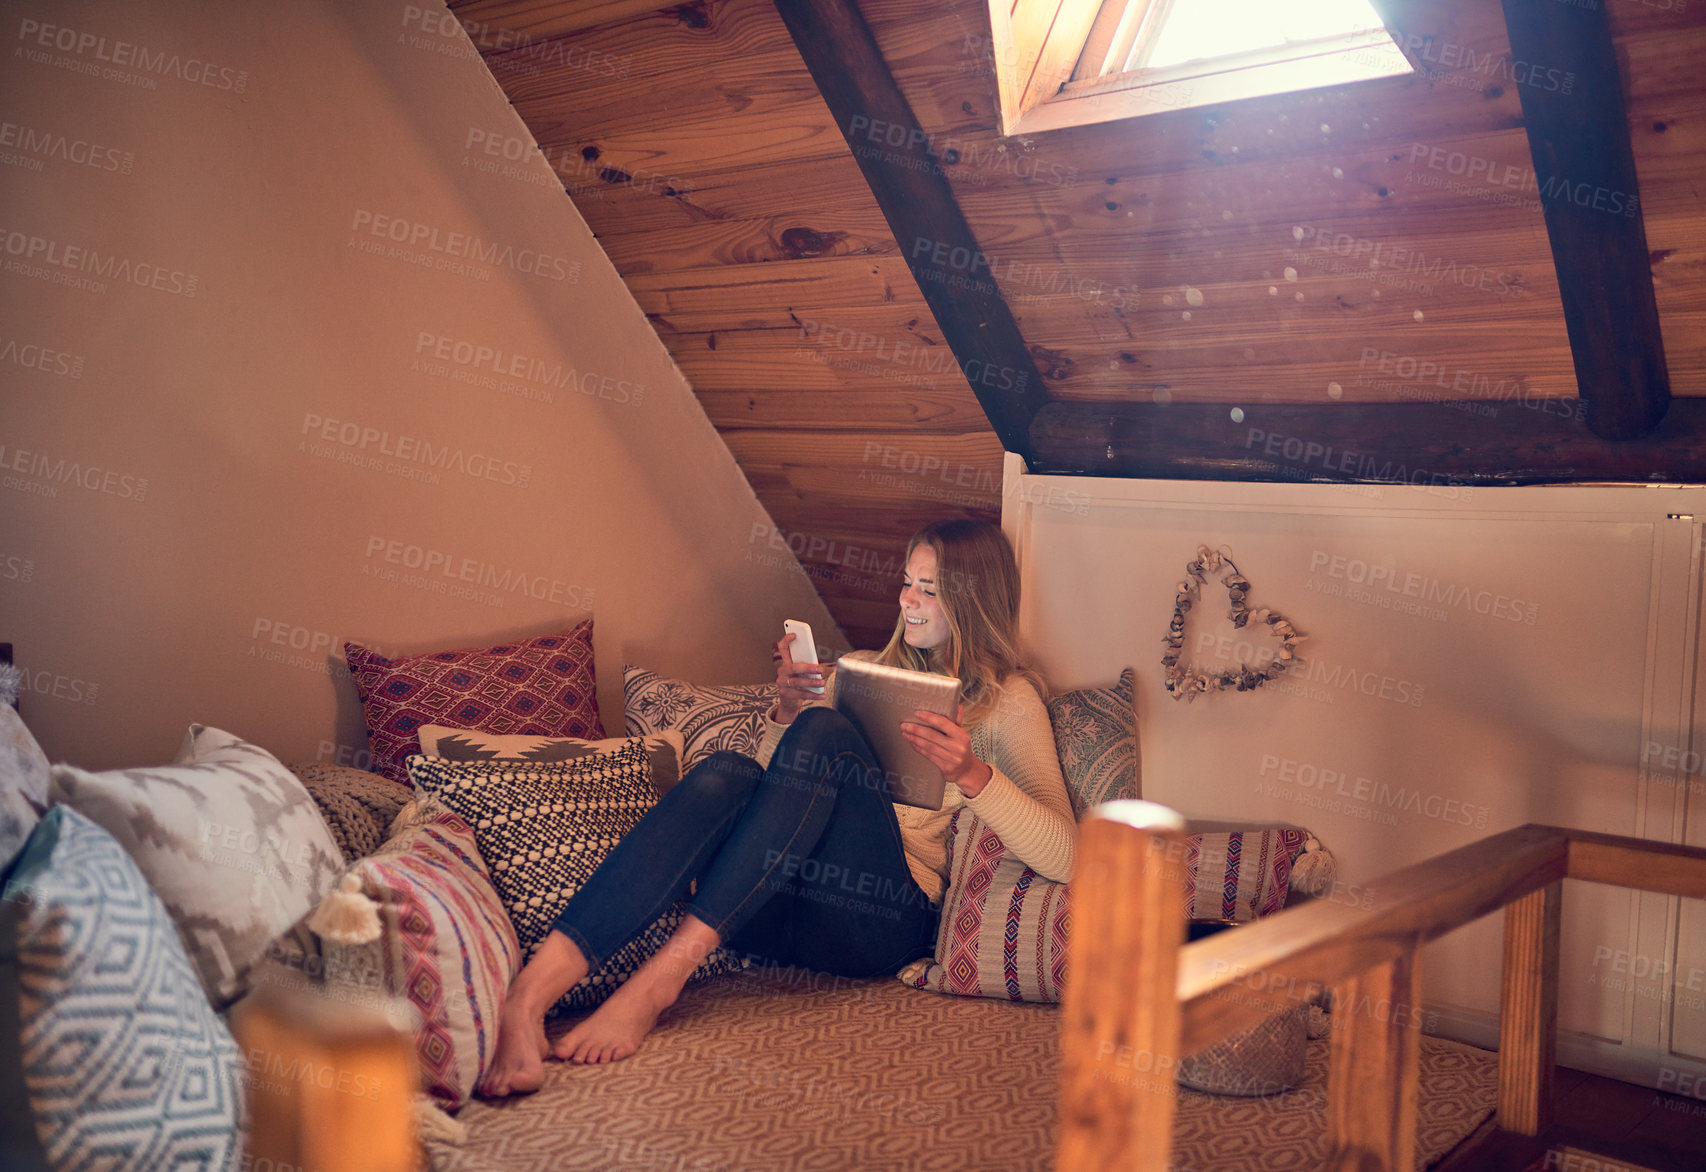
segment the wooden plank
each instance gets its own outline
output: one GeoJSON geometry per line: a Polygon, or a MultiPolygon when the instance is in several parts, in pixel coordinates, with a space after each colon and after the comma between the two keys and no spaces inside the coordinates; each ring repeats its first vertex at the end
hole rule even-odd
{"type": "MultiPolygon", "coordinates": [[[[1015,98],[1002,97],[1003,108],[1012,108],[1017,116],[1039,103],[1039,72],[1051,29],[1067,6],[1065,0],[1012,0],[1010,21],[1006,38],[995,40],[994,49],[998,60],[1009,56],[1014,64],[1012,79],[1017,88],[1015,98]]],[[[1008,120],[1003,126],[1010,131],[1015,122],[1008,120]]]]}
{"type": "Polygon", "coordinates": [[[901,433],[890,438],[904,443],[910,435],[932,433],[962,434],[987,431],[988,423],[976,399],[963,384],[960,389],[923,390],[881,386],[847,390],[805,391],[794,388],[763,390],[708,390],[696,384],[694,394],[717,429],[768,428],[788,430],[890,430],[901,433]]]}
{"type": "MultiPolygon", "coordinates": [[[[1021,114],[1052,99],[1070,78],[1095,23],[1101,0],[1058,0],[1057,10],[1044,38],[1036,50],[1036,62],[1021,102],[1021,114]]],[[[1029,47],[1020,43],[1021,52],[1029,47]]]]}
{"type": "Polygon", "coordinates": [[[918,299],[908,268],[899,258],[806,258],[783,265],[751,266],[715,266],[703,269],[632,274],[625,281],[644,312],[652,314],[726,315],[726,321],[748,321],[748,313],[775,312],[823,313],[843,307],[870,307],[892,302],[914,304],[918,299]]]}
{"type": "Polygon", "coordinates": [[[541,148],[560,156],[596,148],[600,168],[632,174],[663,177],[671,187],[691,189],[694,176],[708,171],[787,162],[798,168],[816,159],[844,154],[847,147],[822,118],[815,104],[800,103],[789,111],[762,110],[715,119],[715,133],[706,133],[706,124],[653,117],[644,124],[624,130],[601,126],[593,135],[576,126],[538,118],[529,123],[541,148]]]}
{"type": "Polygon", "coordinates": [[[1256,1023],[1277,1010],[1298,1006],[1321,990],[1406,956],[1417,946],[1563,877],[1565,864],[1565,832],[1552,827],[1530,825],[1497,834],[1367,883],[1370,899],[1356,908],[1320,901],[1289,909],[1229,933],[1190,944],[1181,951],[1177,995],[1184,1009],[1179,1054],[1187,1056],[1256,1023]]]}
{"type": "Polygon", "coordinates": [[[780,433],[764,430],[727,430],[722,438],[742,467],[765,466],[852,471],[881,466],[884,450],[895,449],[932,461],[931,467],[952,476],[965,467],[1000,466],[1001,445],[989,431],[958,435],[898,435],[884,431],[860,431],[797,433],[780,433]]]}
{"type": "MultiPolygon", "coordinates": [[[[555,94],[573,102],[606,105],[616,93],[625,92],[642,99],[657,83],[684,83],[683,73],[704,79],[708,63],[738,63],[744,58],[761,59],[788,47],[788,39],[769,8],[768,0],[720,0],[714,5],[659,5],[649,8],[640,0],[615,20],[586,19],[616,12],[615,4],[601,13],[572,11],[574,6],[548,0],[508,0],[471,19],[483,21],[484,27],[509,29],[512,44],[498,45],[498,37],[470,35],[480,53],[514,100],[535,101],[555,94]]],[[[456,13],[460,19],[470,19],[467,5],[456,13]]],[[[762,81],[758,75],[743,71],[741,77],[762,81]]]]}
{"type": "MultiPolygon", "coordinates": [[[[636,272],[688,269],[718,265],[776,263],[821,257],[896,256],[899,250],[876,207],[843,207],[835,209],[710,221],[649,232],[633,232],[599,235],[599,244],[623,276],[636,272]]],[[[856,194],[868,202],[869,197],[862,189],[856,194]]]]}
{"type": "Polygon", "coordinates": [[[739,391],[757,387],[786,386],[806,393],[830,393],[862,390],[871,395],[914,390],[932,391],[964,383],[952,365],[944,371],[860,357],[852,352],[824,351],[800,342],[793,350],[782,352],[752,351],[708,351],[695,347],[672,353],[679,369],[696,391],[739,391]]]}
{"type": "Polygon", "coordinates": [[[1580,393],[1587,406],[1587,425],[1602,438],[1625,441],[1650,434],[1665,414],[1671,397],[1646,237],[1638,202],[1639,188],[1621,82],[1605,6],[1560,5],[1546,0],[1502,0],[1513,56],[1564,76],[1574,74],[1574,86],[1518,85],[1555,262],[1580,393]]]}
{"type": "MultiPolygon", "coordinates": [[[[1220,265],[1248,276],[1250,261],[1278,261],[1292,251],[1328,252],[1317,244],[1342,236],[1349,251],[1365,240],[1364,249],[1341,257],[1381,267],[1425,261],[1408,255],[1392,256],[1392,248],[1421,251],[1431,258],[1511,268],[1522,261],[1551,271],[1551,256],[1541,235],[1538,209],[1481,201],[1417,181],[1428,173],[1426,147],[1411,161],[1412,146],[1341,155],[1334,163],[1347,178],[1284,160],[1255,160],[1240,164],[1240,184],[1228,185],[1224,174],[1109,174],[1080,170],[1074,183],[1040,184],[1048,190],[967,184],[956,189],[989,254],[1035,260],[1053,254],[1062,265],[1109,259],[1107,248],[1141,246],[1161,257],[1170,254],[1181,271],[1216,258],[1199,255],[1206,242],[1219,251],[1234,250],[1220,265]],[[1293,227],[1306,229],[1302,240],[1293,235],[1293,227]]],[[[1526,145],[1519,134],[1502,134],[1477,148],[1520,165],[1526,145]]]]}
{"type": "Polygon", "coordinates": [[[1005,447],[1023,453],[1031,418],[1047,399],[1046,392],[1011,313],[992,283],[982,279],[982,253],[911,111],[890,74],[868,26],[850,0],[777,0],[778,9],[877,199],[923,295],[1005,447]]]}
{"type": "Polygon", "coordinates": [[[1154,0],[1103,0],[1091,29],[1084,41],[1083,49],[1071,75],[1071,80],[1100,77],[1104,74],[1120,71],[1129,55],[1154,0]]]}
{"type": "MultiPolygon", "coordinates": [[[[645,232],[663,233],[717,221],[742,221],[774,216],[797,216],[807,226],[820,231],[833,230],[843,212],[863,216],[868,208],[879,217],[857,165],[844,150],[839,158],[815,160],[808,165],[785,163],[671,177],[676,183],[656,183],[642,176],[639,182],[613,182],[589,171],[569,176],[571,193],[599,239],[614,235],[645,232]],[[597,193],[596,200],[583,200],[582,195],[597,193]],[[664,196],[666,188],[677,194],[664,196]]],[[[572,171],[578,170],[571,158],[563,164],[572,171]]]]}
{"type": "Polygon", "coordinates": [[[468,30],[477,47],[485,51],[500,51],[512,47],[508,38],[500,38],[501,31],[532,39],[531,43],[548,37],[559,36],[604,24],[624,21],[652,13],[669,5],[658,0],[578,0],[570,5],[558,0],[447,0],[447,6],[462,22],[476,26],[468,30]]]}
{"type": "Polygon", "coordinates": [[[1569,878],[1694,899],[1706,899],[1706,848],[1604,835],[1572,830],[1569,845],[1569,878]]]}
{"type": "Polygon", "coordinates": [[[1159,478],[1407,483],[1449,493],[1452,486],[1602,481],[1693,483],[1706,482],[1706,402],[1689,398],[1675,402],[1658,429],[1642,440],[1607,444],[1570,419],[1541,410],[1503,411],[1494,419],[1474,418],[1427,403],[1332,405],[1254,405],[1240,409],[1236,419],[1225,406],[1171,403],[1050,404],[1032,424],[1032,471],[1159,478]]]}
{"type": "Polygon", "coordinates": [[[1560,926],[1562,901],[1562,882],[1553,882],[1506,907],[1502,969],[1497,1114],[1498,1125],[1507,1132],[1538,1137],[1552,1125],[1556,1055],[1560,926]]]}
{"type": "Polygon", "coordinates": [[[1411,950],[1335,986],[1329,1061],[1327,1116],[1328,1152],[1325,1166],[1335,1172],[1410,1172],[1414,1169],[1421,1024],[1417,950],[1411,950]]]}
{"type": "Polygon", "coordinates": [[[815,329],[849,329],[898,340],[915,339],[922,344],[941,344],[940,332],[922,301],[913,290],[910,300],[885,300],[874,304],[839,307],[834,313],[815,318],[806,311],[791,314],[787,310],[777,313],[755,306],[755,313],[732,327],[715,325],[716,310],[704,315],[679,312],[657,322],[666,344],[678,339],[685,344],[700,345],[708,335],[717,337],[717,347],[750,348],[760,350],[786,347],[815,329]]]}
{"type": "Polygon", "coordinates": [[[1073,930],[1068,944],[1070,973],[1061,1003],[1060,1128],[1055,1167],[1062,1172],[1101,1172],[1121,1168],[1156,1172],[1170,1165],[1180,1010],[1173,995],[1184,924],[1179,908],[1183,884],[1183,822],[1176,813],[1148,802],[1120,801],[1099,806],[1081,825],[1073,890],[1073,930]]]}
{"type": "MultiPolygon", "coordinates": [[[[1695,898],[1706,898],[1706,849],[1533,824],[1505,831],[1367,883],[1369,898],[1355,908],[1319,901],[1286,910],[1229,934],[1189,944],[1180,952],[1177,996],[1183,1011],[1178,1054],[1188,1056],[1254,1024],[1276,1010],[1292,1007],[1376,967],[1397,963],[1433,938],[1557,884],[1567,877],[1695,898]]],[[[1546,895],[1518,911],[1520,937],[1532,944],[1529,968],[1543,975],[1556,937],[1546,895]]],[[[1517,1000],[1544,1009],[1545,996],[1538,983],[1528,983],[1517,1000]]]]}
{"type": "Polygon", "coordinates": [[[885,556],[889,553],[900,554],[911,535],[926,522],[939,516],[994,518],[1000,508],[1001,489],[988,487],[989,469],[968,469],[959,487],[930,476],[890,472],[873,466],[847,478],[847,487],[838,493],[779,494],[769,507],[777,527],[789,534],[790,545],[799,547],[799,556],[812,560],[825,557],[867,570],[882,579],[882,597],[894,592],[901,565],[885,556]]]}
{"type": "Polygon", "coordinates": [[[880,393],[961,392],[987,426],[951,351],[939,340],[915,326],[901,329],[849,324],[840,311],[822,312],[804,308],[796,313],[799,324],[793,330],[747,329],[706,333],[669,333],[663,336],[677,363],[697,391],[747,391],[755,397],[766,393],[753,388],[784,387],[794,390],[838,390],[867,389],[880,393]]]}
{"type": "Polygon", "coordinates": [[[599,154],[589,165],[663,180],[680,189],[691,184],[687,176],[727,167],[799,162],[811,156],[846,156],[846,147],[768,0],[729,0],[688,19],[691,7],[680,6],[619,25],[584,30],[504,52],[486,52],[486,63],[543,150],[565,173],[583,170],[581,152],[591,149],[599,154]]]}

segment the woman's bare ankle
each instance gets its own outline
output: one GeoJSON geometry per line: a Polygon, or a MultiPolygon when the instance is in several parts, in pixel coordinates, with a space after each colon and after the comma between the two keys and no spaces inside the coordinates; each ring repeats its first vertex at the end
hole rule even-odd
{"type": "Polygon", "coordinates": [[[552,930],[513,980],[507,993],[505,1008],[542,1020],[545,1014],[567,991],[586,977],[591,969],[578,946],[564,934],[552,930]]]}

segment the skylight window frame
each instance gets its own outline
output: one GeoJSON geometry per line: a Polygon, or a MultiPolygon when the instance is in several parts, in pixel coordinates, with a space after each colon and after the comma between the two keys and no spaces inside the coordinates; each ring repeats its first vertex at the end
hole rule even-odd
{"type": "MultiPolygon", "coordinates": [[[[1145,59],[1159,41],[1159,33],[1173,7],[1173,0],[1106,0],[1092,19],[1082,13],[1085,0],[990,0],[991,28],[998,61],[1027,55],[1035,63],[1042,51],[1037,46],[1026,50],[1013,42],[1015,23],[1008,17],[1023,4],[1057,4],[1059,12],[1049,34],[1052,38],[1071,28],[1085,43],[1069,75],[1044,97],[1038,79],[1026,77],[1024,94],[1008,88],[1012,79],[997,68],[1002,133],[1009,136],[1098,123],[1145,115],[1404,74],[1395,69],[1383,70],[1365,64],[1363,75],[1323,81],[1304,73],[1323,58],[1349,58],[1372,49],[1405,61],[1412,72],[1417,67],[1413,56],[1404,50],[1404,38],[1386,17],[1386,4],[1375,3],[1381,26],[1213,58],[1205,58],[1157,68],[1112,70],[1108,63],[1123,56],[1127,64],[1145,59]],[[1076,4],[1077,22],[1061,18],[1076,4]]],[[[1061,46],[1052,42],[1049,47],[1058,60],[1061,46]]]]}

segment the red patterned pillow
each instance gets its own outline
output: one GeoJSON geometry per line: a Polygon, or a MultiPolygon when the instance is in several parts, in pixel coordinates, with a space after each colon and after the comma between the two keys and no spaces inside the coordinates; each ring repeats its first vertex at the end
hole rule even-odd
{"type": "Polygon", "coordinates": [[[414,1031],[422,1088],[447,1112],[466,1103],[476,1082],[490,1064],[503,997],[521,965],[521,950],[506,910],[477,849],[475,832],[461,816],[434,801],[414,801],[404,807],[392,825],[393,837],[347,872],[376,906],[378,937],[363,944],[320,941],[330,995],[362,999],[378,994],[404,999],[414,1012],[414,1031]]]}
{"type": "Polygon", "coordinates": [[[346,643],[345,651],[368,730],[373,771],[407,786],[406,757],[418,751],[418,729],[425,724],[445,725],[491,734],[604,739],[604,731],[597,708],[592,640],[593,622],[586,618],[568,633],[533,638],[486,648],[445,651],[390,659],[356,643],[346,643]]]}
{"type": "Polygon", "coordinates": [[[1186,839],[1185,873],[1190,887],[1189,915],[1191,919],[1245,922],[1279,912],[1285,903],[1293,864],[1309,838],[1306,830],[1287,827],[1225,833],[1190,834],[1186,839]]]}
{"type": "MultiPolygon", "coordinates": [[[[934,958],[909,965],[899,977],[912,986],[948,994],[1046,1002],[1058,1001],[1065,981],[1070,911],[1069,885],[1044,879],[1008,853],[1001,838],[965,807],[950,821],[947,894],[944,898],[934,958]]],[[[1308,833],[1292,828],[1187,835],[1184,859],[1189,918],[1247,921],[1279,911],[1284,902],[1292,863],[1305,844],[1308,833]]]]}
{"type": "Polygon", "coordinates": [[[1065,975],[1070,906],[1068,885],[1043,878],[1008,853],[1001,838],[965,807],[955,813],[949,831],[948,890],[942,909],[934,959],[914,963],[901,972],[901,979],[914,986],[948,994],[1043,1002],[1058,1002],[1065,975]]]}

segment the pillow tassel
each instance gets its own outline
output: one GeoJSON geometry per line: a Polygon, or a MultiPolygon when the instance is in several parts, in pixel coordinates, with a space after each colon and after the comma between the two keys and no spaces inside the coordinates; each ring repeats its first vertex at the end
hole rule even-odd
{"type": "Polygon", "coordinates": [[[1336,860],[1312,834],[1307,840],[1303,851],[1292,865],[1288,885],[1290,890],[1318,897],[1329,892],[1336,877],[1336,860]]]}
{"type": "Polygon", "coordinates": [[[326,895],[309,919],[308,926],[319,938],[341,944],[356,945],[369,943],[379,938],[381,929],[377,906],[361,889],[361,877],[349,872],[341,878],[336,889],[326,895]]]}
{"type": "Polygon", "coordinates": [[[422,1094],[414,1098],[414,1119],[418,1137],[426,1144],[435,1143],[460,1146],[466,1142],[468,1131],[467,1126],[443,1110],[430,1096],[422,1094]]]}

